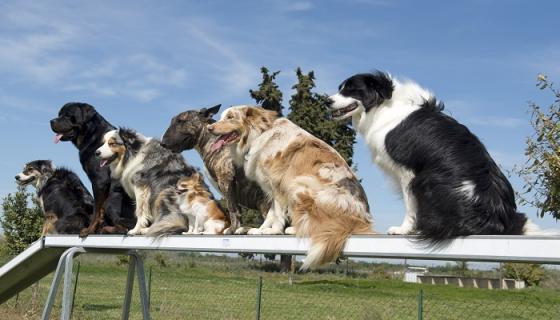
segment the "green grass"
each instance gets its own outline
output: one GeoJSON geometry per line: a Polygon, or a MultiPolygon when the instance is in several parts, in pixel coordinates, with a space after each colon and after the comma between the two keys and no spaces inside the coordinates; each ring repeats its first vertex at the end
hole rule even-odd
{"type": "MultiPolygon", "coordinates": [[[[192,255],[165,255],[155,259],[147,259],[146,270],[152,269],[151,310],[153,319],[255,319],[257,281],[259,276],[263,276],[262,303],[262,319],[417,319],[418,309],[418,295],[421,288],[424,293],[424,319],[556,319],[560,313],[560,290],[537,288],[514,291],[459,288],[448,286],[438,286],[410,284],[397,279],[386,279],[361,270],[356,279],[333,273],[317,273],[297,274],[291,286],[286,274],[261,272],[259,263],[224,257],[208,257],[192,255]]],[[[81,258],[81,269],[74,311],[74,319],[115,319],[120,317],[126,278],[126,266],[117,266],[117,259],[87,256],[81,258]]],[[[48,277],[39,282],[38,295],[35,305],[31,304],[31,289],[25,290],[20,296],[17,305],[14,298],[0,306],[0,319],[38,319],[52,279],[48,277]]],[[[130,319],[141,319],[136,286],[130,319]]],[[[60,308],[56,307],[52,319],[57,317],[60,308]]]]}

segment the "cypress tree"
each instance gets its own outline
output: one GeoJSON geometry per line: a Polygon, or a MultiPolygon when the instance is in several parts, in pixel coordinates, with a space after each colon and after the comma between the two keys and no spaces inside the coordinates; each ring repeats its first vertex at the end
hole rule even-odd
{"type": "Polygon", "coordinates": [[[261,69],[262,77],[262,81],[259,85],[257,90],[250,90],[250,96],[259,104],[265,109],[275,111],[277,112],[279,116],[282,116],[282,93],[279,89],[275,81],[276,76],[281,72],[279,71],[274,72],[270,75],[268,69],[264,65],[261,69]]]}
{"type": "Polygon", "coordinates": [[[16,255],[24,250],[41,236],[41,232],[44,218],[40,207],[35,197],[31,194],[26,192],[25,187],[18,186],[17,192],[13,195],[9,193],[3,200],[2,206],[3,210],[3,216],[0,220],[3,229],[9,255],[16,255]],[[32,207],[28,207],[28,198],[31,197],[33,205],[32,207]]]}

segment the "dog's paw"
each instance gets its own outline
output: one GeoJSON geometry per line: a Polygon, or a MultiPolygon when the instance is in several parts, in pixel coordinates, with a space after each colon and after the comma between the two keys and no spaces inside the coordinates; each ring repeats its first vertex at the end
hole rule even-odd
{"type": "Polygon", "coordinates": [[[390,235],[404,235],[412,233],[412,230],[409,228],[404,227],[404,228],[401,226],[394,226],[389,228],[387,233],[390,235]]]}
{"type": "Polygon", "coordinates": [[[229,228],[225,228],[223,231],[223,234],[226,235],[230,235],[234,233],[234,231],[231,227],[227,227],[229,228]]]}
{"type": "Polygon", "coordinates": [[[290,235],[294,235],[296,234],[296,230],[295,227],[291,226],[292,227],[287,227],[284,232],[286,234],[290,235]]]}
{"type": "Polygon", "coordinates": [[[182,232],[181,235],[187,235],[190,233],[186,232],[182,232]]]}
{"type": "Polygon", "coordinates": [[[250,229],[245,227],[240,227],[236,229],[234,233],[236,235],[242,235],[247,234],[250,229]]]}
{"type": "Polygon", "coordinates": [[[263,234],[263,230],[259,228],[252,228],[248,230],[247,234],[250,235],[261,235],[263,234]]]}
{"type": "Polygon", "coordinates": [[[84,228],[80,230],[79,237],[83,238],[88,236],[89,234],[89,228],[84,228]]]}
{"type": "Polygon", "coordinates": [[[141,235],[142,233],[141,234],[141,229],[134,228],[134,229],[128,231],[127,234],[127,235],[132,236],[137,235],[141,235]]]}
{"type": "Polygon", "coordinates": [[[281,231],[283,230],[279,230],[272,228],[266,228],[262,229],[262,234],[267,235],[278,235],[285,234],[281,231]]]}

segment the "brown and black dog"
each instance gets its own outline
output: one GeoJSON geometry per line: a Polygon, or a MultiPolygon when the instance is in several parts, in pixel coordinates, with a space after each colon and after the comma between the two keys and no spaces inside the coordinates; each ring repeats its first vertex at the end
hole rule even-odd
{"type": "Polygon", "coordinates": [[[64,105],[60,110],[57,117],[51,120],[51,128],[56,134],[55,142],[64,141],[71,141],[79,151],[79,160],[91,183],[95,204],[94,215],[89,227],[82,230],[79,236],[86,236],[100,231],[104,233],[125,233],[135,225],[136,221],[134,214],[135,206],[118,181],[111,178],[109,167],[100,167],[100,161],[95,155],[95,151],[103,142],[104,133],[116,129],[96,111],[94,107],[88,104],[71,102],[64,105]]]}
{"type": "Polygon", "coordinates": [[[243,168],[234,167],[228,147],[220,150],[213,149],[212,146],[218,138],[207,131],[207,126],[215,122],[211,117],[219,111],[220,105],[206,109],[185,111],[174,117],[171,122],[162,139],[163,145],[174,152],[180,152],[187,150],[196,149],[203,160],[212,182],[226,199],[231,221],[231,226],[223,232],[227,234],[238,234],[247,232],[245,228],[241,228],[240,217],[240,206],[258,210],[264,217],[271,206],[271,202],[256,183],[246,178],[243,168]]]}

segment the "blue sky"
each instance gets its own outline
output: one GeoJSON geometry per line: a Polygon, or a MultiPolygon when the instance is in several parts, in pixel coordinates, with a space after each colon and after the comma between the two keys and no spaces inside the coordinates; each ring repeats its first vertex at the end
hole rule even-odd
{"type": "MultiPolygon", "coordinates": [[[[0,197],[15,190],[14,176],[27,161],[43,158],[74,169],[84,180],[76,149],[69,143],[54,144],[49,122],[65,102],[80,101],[91,103],[113,124],[131,127],[149,136],[161,137],[172,116],[182,111],[221,103],[225,106],[252,103],[247,92],[260,82],[259,66],[281,71],[278,80],[287,104],[295,78],[294,70],[300,65],[304,71],[315,70],[318,92],[333,93],[341,81],[354,73],[380,69],[402,78],[410,78],[433,91],[446,105],[446,111],[471,128],[487,146],[490,152],[505,170],[524,162],[525,137],[531,134],[527,102],[531,100],[545,105],[553,100],[535,87],[537,73],[547,73],[552,81],[560,79],[559,4],[555,2],[501,1],[390,1],[380,0],[270,1],[3,1],[0,6],[0,139],[0,197]]],[[[363,179],[378,232],[401,223],[404,210],[401,200],[383,174],[371,163],[369,152],[360,139],[355,150],[358,173],[363,179]]],[[[534,208],[523,206],[522,210],[546,229],[560,227],[552,218],[538,219],[534,208]]],[[[187,160],[197,166],[203,165],[195,151],[183,153],[187,160]]],[[[520,179],[512,178],[515,189],[520,190],[520,179]]]]}

